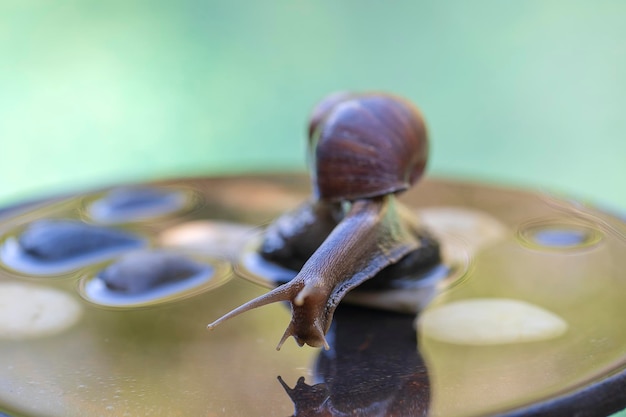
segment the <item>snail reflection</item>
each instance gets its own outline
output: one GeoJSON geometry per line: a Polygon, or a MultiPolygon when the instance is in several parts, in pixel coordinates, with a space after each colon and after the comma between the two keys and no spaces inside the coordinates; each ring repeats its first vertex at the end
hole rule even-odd
{"type": "Polygon", "coordinates": [[[326,335],[330,327],[335,309],[348,292],[376,276],[379,286],[384,287],[385,276],[395,277],[440,263],[439,245],[418,223],[414,215],[397,200],[397,194],[406,190],[422,177],[427,162],[428,144],[425,124],[419,111],[409,102],[399,97],[380,93],[357,94],[341,93],[327,97],[315,108],[309,122],[309,146],[312,165],[313,197],[298,208],[281,216],[267,228],[259,254],[270,262],[299,271],[291,281],[237,308],[208,326],[210,330],[225,320],[254,308],[278,301],[287,301],[291,304],[292,318],[277,348],[291,335],[299,345],[330,348],[326,335]]]}
{"type": "Polygon", "coordinates": [[[333,417],[345,416],[378,417],[390,417],[395,416],[414,417],[427,415],[430,401],[430,387],[427,369],[417,349],[416,335],[412,325],[413,320],[411,316],[356,307],[343,304],[336,310],[333,323],[327,335],[329,350],[321,350],[314,367],[314,382],[307,384],[302,376],[292,387],[279,376],[278,380],[294,404],[294,417],[314,417],[318,416],[333,417]]]}

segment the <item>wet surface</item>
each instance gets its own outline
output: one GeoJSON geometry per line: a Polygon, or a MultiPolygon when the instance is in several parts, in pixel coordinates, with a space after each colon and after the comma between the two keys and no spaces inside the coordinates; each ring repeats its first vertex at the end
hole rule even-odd
{"type": "MultiPolygon", "coordinates": [[[[47,332],[25,338],[0,338],[0,411],[14,417],[131,415],[328,416],[471,416],[544,409],[553,415],[568,406],[591,415],[606,415],[626,406],[626,348],[626,335],[620,318],[626,316],[626,226],[619,219],[589,207],[582,208],[531,193],[429,179],[402,198],[442,245],[442,264],[421,273],[420,282],[430,282],[421,302],[410,281],[399,280],[393,289],[357,291],[345,300],[377,307],[372,309],[341,304],[328,335],[329,351],[300,347],[287,342],[279,353],[274,348],[289,320],[289,311],[282,305],[268,306],[235,319],[210,333],[205,325],[240,303],[267,291],[269,275],[275,280],[288,279],[293,270],[260,263],[251,248],[258,247],[259,232],[270,220],[308,198],[308,180],[303,177],[253,177],[172,181],[146,185],[146,189],[200,195],[193,209],[174,211],[162,216],[141,215],[121,226],[97,226],[84,221],[90,217],[85,201],[97,201],[115,190],[68,198],[0,213],[0,230],[3,255],[0,261],[0,284],[23,295],[14,298],[43,301],[30,305],[52,319],[58,300],[71,300],[78,313],[47,332]],[[428,311],[463,300],[503,298],[522,301],[554,313],[568,324],[567,332],[553,339],[493,346],[458,345],[415,332],[415,311],[425,307],[428,311]],[[5,251],[8,246],[35,264],[38,269],[22,267],[5,251]],[[116,249],[94,257],[103,247],[116,249]],[[409,314],[382,311],[394,307],[409,314]],[[85,230],[98,232],[82,239],[85,230]]],[[[0,318],[15,322],[26,303],[0,304],[0,318]]],[[[35,330],[37,321],[20,323],[20,331],[35,330]]],[[[151,206],[130,202],[134,209],[151,206]]]]}

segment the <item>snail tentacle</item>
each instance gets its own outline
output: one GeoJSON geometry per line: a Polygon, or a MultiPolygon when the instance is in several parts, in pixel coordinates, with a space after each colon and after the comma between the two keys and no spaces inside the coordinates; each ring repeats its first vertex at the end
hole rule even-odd
{"type": "Polygon", "coordinates": [[[294,297],[300,290],[294,285],[285,284],[242,305],[222,316],[213,322],[207,325],[207,330],[212,330],[224,322],[234,317],[251,310],[260,307],[277,302],[288,301],[294,297]]]}

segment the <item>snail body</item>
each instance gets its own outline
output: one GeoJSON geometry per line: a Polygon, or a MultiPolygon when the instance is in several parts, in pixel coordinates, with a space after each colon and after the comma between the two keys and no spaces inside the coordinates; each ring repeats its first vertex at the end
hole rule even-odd
{"type": "MultiPolygon", "coordinates": [[[[419,111],[404,99],[381,93],[358,94],[338,93],[324,100],[313,110],[309,125],[309,144],[312,163],[313,198],[294,211],[281,216],[267,229],[260,253],[268,260],[299,269],[299,273],[289,282],[235,309],[208,326],[210,330],[227,319],[254,308],[278,301],[289,301],[292,311],[292,318],[277,348],[291,335],[299,345],[329,348],[325,336],[329,329],[334,311],[341,300],[349,291],[406,257],[419,260],[420,256],[407,257],[424,249],[423,233],[413,219],[401,208],[396,195],[408,188],[421,177],[425,169],[428,150],[426,129],[419,111]]],[[[439,260],[438,250],[429,249],[429,262],[439,260]]]]}

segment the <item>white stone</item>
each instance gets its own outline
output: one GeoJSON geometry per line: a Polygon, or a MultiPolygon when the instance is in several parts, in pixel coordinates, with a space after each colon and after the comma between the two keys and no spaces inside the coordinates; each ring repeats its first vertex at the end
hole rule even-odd
{"type": "Polygon", "coordinates": [[[445,243],[446,239],[450,236],[462,242],[466,250],[473,255],[483,248],[501,240],[509,233],[507,228],[500,220],[486,212],[459,207],[449,206],[442,206],[440,207],[431,207],[423,208],[417,211],[418,215],[425,227],[441,240],[445,243]]]}
{"type": "Polygon", "coordinates": [[[568,325],[563,319],[553,313],[535,305],[522,301],[512,299],[490,298],[457,301],[434,307],[418,317],[418,330],[422,335],[445,342],[457,344],[472,345],[490,345],[528,342],[551,339],[561,336],[566,332],[568,325]]]}
{"type": "Polygon", "coordinates": [[[82,309],[79,303],[69,295],[57,289],[17,282],[2,282],[0,286],[0,339],[27,339],[47,336],[59,333],[74,325],[80,318],[82,309]]]}

